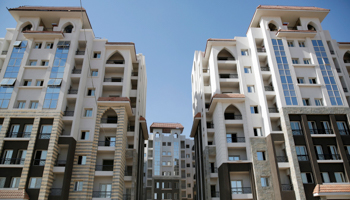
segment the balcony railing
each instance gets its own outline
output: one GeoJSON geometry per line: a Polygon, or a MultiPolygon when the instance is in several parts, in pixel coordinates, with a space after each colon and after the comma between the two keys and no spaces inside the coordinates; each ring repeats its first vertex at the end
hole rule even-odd
{"type": "Polygon", "coordinates": [[[127,129],[128,132],[132,132],[135,131],[135,126],[128,126],[127,129]]]}
{"type": "Polygon", "coordinates": [[[209,69],[204,69],[203,67],[203,73],[208,73],[209,71],[209,69]]]}
{"type": "Polygon", "coordinates": [[[123,200],[131,200],[131,194],[123,194],[123,200]]]}
{"type": "Polygon", "coordinates": [[[186,189],[186,185],[181,185],[181,189],[186,189]]]}
{"type": "Polygon", "coordinates": [[[66,160],[56,160],[55,165],[56,166],[66,166],[66,160]]]}
{"type": "Polygon", "coordinates": [[[308,155],[297,155],[298,161],[309,161],[308,155]]]}
{"type": "Polygon", "coordinates": [[[272,86],[264,86],[266,92],[267,91],[274,91],[274,87],[272,86]]]}
{"type": "Polygon", "coordinates": [[[214,124],[211,122],[207,122],[207,128],[214,128],[214,124]]]}
{"type": "Polygon", "coordinates": [[[270,68],[268,67],[261,67],[261,71],[270,71],[270,68]]]}
{"type": "Polygon", "coordinates": [[[348,92],[348,89],[347,88],[343,88],[344,92],[348,92]]]}
{"type": "Polygon", "coordinates": [[[3,51],[2,50],[1,55],[7,55],[8,51],[3,51]]]}
{"type": "Polygon", "coordinates": [[[95,168],[96,171],[113,171],[113,165],[96,165],[95,168]]]}
{"type": "Polygon", "coordinates": [[[235,137],[233,138],[226,138],[228,144],[229,143],[244,143],[245,141],[245,137],[235,137]]]}
{"type": "Polygon", "coordinates": [[[125,170],[124,176],[132,176],[132,170],[125,170]]]}
{"type": "Polygon", "coordinates": [[[225,120],[242,120],[242,115],[239,115],[231,113],[226,113],[224,114],[225,116],[225,120]]]}
{"type": "Polygon", "coordinates": [[[30,138],[31,132],[11,132],[5,137],[10,138],[30,138]]]}
{"type": "Polygon", "coordinates": [[[212,191],[211,193],[211,197],[215,197],[213,198],[217,197],[220,197],[220,192],[218,191],[212,191]]]}
{"type": "Polygon", "coordinates": [[[93,191],[92,197],[99,198],[111,198],[111,193],[113,192],[109,191],[93,191]]]}
{"type": "Polygon", "coordinates": [[[278,108],[272,107],[267,108],[269,109],[269,113],[279,113],[279,112],[278,108]]]}
{"type": "Polygon", "coordinates": [[[350,134],[349,130],[346,130],[342,129],[344,130],[339,130],[340,135],[350,135],[350,134]]]}
{"type": "Polygon", "coordinates": [[[288,157],[286,156],[276,156],[277,163],[278,162],[288,162],[288,157]]]}
{"type": "Polygon", "coordinates": [[[50,139],[51,133],[40,133],[39,135],[39,139],[50,139]]]}
{"type": "Polygon", "coordinates": [[[78,93],[78,89],[69,89],[68,92],[68,94],[77,94],[78,93]]]}
{"type": "Polygon", "coordinates": [[[310,133],[313,134],[333,134],[333,130],[331,129],[310,129],[310,133]]]}
{"type": "Polygon", "coordinates": [[[318,160],[340,160],[341,158],[339,154],[317,154],[318,156],[318,160]]]}
{"type": "Polygon", "coordinates": [[[123,82],[123,79],[121,78],[104,78],[104,82],[123,82]]]}
{"type": "Polygon", "coordinates": [[[50,196],[61,196],[62,192],[62,189],[60,188],[51,188],[50,192],[50,196]]]}
{"type": "Polygon", "coordinates": [[[235,58],[233,57],[218,57],[218,60],[222,60],[220,61],[225,60],[235,60],[235,58]]]}
{"type": "Polygon", "coordinates": [[[250,194],[252,193],[251,188],[252,187],[232,187],[231,190],[233,195],[236,194],[250,194]]]}
{"type": "Polygon", "coordinates": [[[23,165],[25,160],[24,158],[3,158],[1,159],[0,160],[0,164],[15,165],[23,165]]]}
{"type": "Polygon", "coordinates": [[[334,50],[330,50],[330,52],[333,56],[335,54],[334,50]]]}
{"type": "Polygon", "coordinates": [[[134,76],[138,76],[138,72],[132,72],[131,75],[134,76]]]}
{"type": "Polygon", "coordinates": [[[350,58],[349,60],[345,60],[344,58],[344,63],[350,63],[350,58]]]}
{"type": "Polygon", "coordinates": [[[219,74],[220,78],[238,78],[238,74],[219,74]]]}
{"type": "Polygon", "coordinates": [[[266,52],[266,49],[264,48],[257,48],[257,52],[266,52]]]}
{"type": "Polygon", "coordinates": [[[295,135],[303,135],[303,131],[300,129],[292,129],[292,134],[295,135]]]}
{"type": "Polygon", "coordinates": [[[205,108],[208,109],[209,109],[210,105],[210,103],[205,103],[205,108]]]}
{"type": "Polygon", "coordinates": [[[117,117],[112,117],[114,118],[110,117],[108,118],[101,118],[101,123],[112,123],[117,124],[117,120],[118,122],[117,117]]]}
{"type": "Polygon", "coordinates": [[[64,111],[63,117],[64,116],[74,116],[74,111],[64,111]]]}
{"type": "Polygon", "coordinates": [[[72,74],[81,74],[82,70],[80,69],[73,69],[72,72],[72,74]]]}
{"type": "Polygon", "coordinates": [[[282,191],[292,191],[293,189],[293,185],[291,184],[281,184],[281,187],[282,191]]]}
{"type": "Polygon", "coordinates": [[[217,167],[211,167],[211,173],[218,173],[218,171],[217,167]]]}
{"type": "Polygon", "coordinates": [[[337,72],[340,73],[341,73],[341,69],[337,67],[336,68],[337,72]]]}
{"type": "Polygon", "coordinates": [[[46,161],[46,159],[34,159],[33,164],[33,165],[38,166],[44,166],[46,161]]]}
{"type": "Polygon", "coordinates": [[[106,64],[124,64],[124,60],[107,60],[106,64]]]}
{"type": "Polygon", "coordinates": [[[98,146],[104,146],[115,147],[116,143],[115,141],[98,141],[98,146]]]}
{"type": "Polygon", "coordinates": [[[76,55],[84,55],[85,53],[85,51],[76,51],[76,55]]]}

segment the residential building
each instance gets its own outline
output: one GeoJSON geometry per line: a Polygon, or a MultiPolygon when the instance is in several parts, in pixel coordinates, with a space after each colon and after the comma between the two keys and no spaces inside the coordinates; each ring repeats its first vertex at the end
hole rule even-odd
{"type": "Polygon", "coordinates": [[[329,31],[323,30],[321,23],[331,10],[314,7],[275,6],[258,6],[251,21],[245,37],[236,37],[232,39],[208,39],[204,52],[195,51],[192,72],[193,123],[191,134],[195,141],[196,175],[196,199],[264,199],[287,200],[300,199],[350,199],[350,167],[349,96],[350,43],[339,43],[331,37],[329,31]]]}
{"type": "Polygon", "coordinates": [[[145,60],[143,54],[137,54],[134,43],[118,42],[109,42],[108,40],[95,37],[86,10],[79,7],[36,7],[22,6],[8,10],[17,22],[16,28],[8,28],[5,37],[0,39],[1,93],[0,98],[0,120],[1,124],[0,141],[0,199],[131,199],[140,199],[143,195],[143,168],[144,140],[148,140],[148,134],[145,116],[147,82],[145,60]]]}
{"type": "Polygon", "coordinates": [[[193,190],[195,182],[195,173],[194,146],[193,140],[188,138],[184,135],[182,135],[184,127],[179,123],[153,123],[150,127],[150,134],[149,138],[145,143],[145,184],[145,192],[144,200],[159,199],[165,199],[192,200],[194,195],[193,190]]]}

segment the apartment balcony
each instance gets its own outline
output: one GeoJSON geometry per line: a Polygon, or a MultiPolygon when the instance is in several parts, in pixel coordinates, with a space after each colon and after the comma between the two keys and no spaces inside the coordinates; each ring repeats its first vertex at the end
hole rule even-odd
{"type": "Polygon", "coordinates": [[[109,191],[93,191],[92,196],[94,198],[111,198],[111,193],[113,192],[109,191]]]}
{"type": "Polygon", "coordinates": [[[74,116],[74,111],[64,111],[63,117],[64,116],[69,116],[70,117],[74,116]]]}
{"type": "Polygon", "coordinates": [[[317,160],[341,160],[341,158],[339,154],[317,154],[317,158],[318,156],[317,160]]]}
{"type": "Polygon", "coordinates": [[[348,92],[348,89],[347,88],[343,88],[344,93],[345,92],[348,92]]]}
{"type": "Polygon", "coordinates": [[[60,188],[52,188],[51,187],[49,196],[56,197],[63,195],[62,194],[62,189],[60,188]]]}
{"type": "Polygon", "coordinates": [[[53,166],[61,167],[65,167],[66,166],[66,162],[68,161],[65,160],[56,160],[55,165],[53,166]]]}
{"type": "Polygon", "coordinates": [[[278,162],[288,162],[288,157],[286,156],[276,156],[277,163],[278,162]]]}
{"type": "Polygon", "coordinates": [[[118,118],[116,117],[109,117],[105,118],[101,118],[101,123],[110,124],[117,124],[118,120],[118,118]]]}
{"type": "Polygon", "coordinates": [[[76,54],[74,55],[85,55],[85,51],[78,51],[80,50],[76,51],[76,54]]]}
{"type": "Polygon", "coordinates": [[[23,31],[23,36],[28,39],[36,39],[49,40],[53,40],[57,38],[59,39],[63,39],[64,37],[63,32],[61,31],[51,31],[53,30],[47,31],[46,29],[42,29],[42,31],[30,31],[32,30],[23,31]]]}
{"type": "Polygon", "coordinates": [[[123,82],[123,78],[104,78],[104,82],[123,82]]]}
{"type": "Polygon", "coordinates": [[[112,150],[114,150],[115,145],[116,147],[116,142],[114,141],[98,141],[98,146],[101,147],[113,147],[112,150]]]}
{"type": "Polygon", "coordinates": [[[300,129],[292,129],[292,134],[298,136],[303,135],[303,131],[300,129]]]}
{"type": "Polygon", "coordinates": [[[123,200],[131,200],[131,194],[123,194],[123,200]]]}
{"type": "Polygon", "coordinates": [[[274,107],[269,107],[268,110],[269,108],[269,113],[279,113],[279,112],[278,108],[274,107]]]}
{"type": "Polygon", "coordinates": [[[227,143],[245,143],[245,137],[234,137],[232,138],[226,138],[227,143]]]}
{"type": "Polygon", "coordinates": [[[231,113],[225,113],[225,120],[242,120],[242,115],[231,113]]]}
{"type": "Polygon", "coordinates": [[[266,50],[263,46],[262,48],[257,48],[257,52],[259,53],[263,53],[267,51],[266,50]]]}
{"type": "Polygon", "coordinates": [[[336,68],[337,72],[340,73],[341,73],[341,69],[337,67],[336,68]]]}
{"type": "Polygon", "coordinates": [[[333,130],[331,129],[310,129],[310,133],[313,134],[324,134],[328,135],[333,134],[333,130]]]}
{"type": "Polygon", "coordinates": [[[293,30],[279,29],[276,34],[277,37],[297,38],[312,38],[316,36],[317,32],[318,31],[306,30],[293,30]]]}
{"type": "Polygon", "coordinates": [[[270,68],[268,67],[261,67],[261,71],[270,71],[270,68]]]}
{"type": "Polygon", "coordinates": [[[344,61],[343,59],[344,63],[347,63],[345,64],[350,63],[350,59],[344,59],[344,61]]]}
{"type": "Polygon", "coordinates": [[[232,199],[251,199],[253,198],[252,194],[251,187],[232,187],[231,189],[232,199]]]}
{"type": "Polygon", "coordinates": [[[8,51],[3,51],[2,50],[1,55],[7,55],[8,51]]]}
{"type": "Polygon", "coordinates": [[[308,155],[297,155],[298,161],[309,161],[308,155]]]}
{"type": "Polygon", "coordinates": [[[264,86],[265,91],[274,91],[274,87],[272,86],[264,86]]]}
{"type": "Polygon", "coordinates": [[[46,161],[46,159],[34,159],[33,164],[33,165],[38,166],[44,166],[46,161]]]}
{"type": "Polygon", "coordinates": [[[218,171],[217,167],[211,167],[210,169],[210,173],[218,173],[218,171]]]}
{"type": "Polygon", "coordinates": [[[281,184],[281,190],[284,191],[293,191],[293,185],[291,184],[281,184]]]}
{"type": "Polygon", "coordinates": [[[211,191],[211,197],[214,198],[219,198],[220,196],[220,192],[218,191],[211,191]]]}
{"type": "Polygon", "coordinates": [[[69,89],[68,92],[68,94],[78,94],[78,89],[69,89]]]}
{"type": "Polygon", "coordinates": [[[7,138],[30,138],[31,134],[31,132],[11,132],[7,134],[6,137],[7,138]]]}
{"type": "Polygon", "coordinates": [[[80,69],[75,69],[75,68],[72,70],[72,74],[81,74],[82,70],[80,69]]]}
{"type": "Polygon", "coordinates": [[[219,74],[219,77],[222,79],[237,79],[238,78],[238,74],[219,74]]]}
{"type": "Polygon", "coordinates": [[[0,164],[3,165],[24,165],[24,163],[25,159],[23,158],[1,158],[0,160],[0,164]]]}
{"type": "Polygon", "coordinates": [[[106,64],[111,64],[115,65],[116,64],[124,64],[124,60],[107,60],[106,64]]]}
{"type": "Polygon", "coordinates": [[[50,139],[51,133],[40,133],[39,135],[39,139],[50,139]]]}

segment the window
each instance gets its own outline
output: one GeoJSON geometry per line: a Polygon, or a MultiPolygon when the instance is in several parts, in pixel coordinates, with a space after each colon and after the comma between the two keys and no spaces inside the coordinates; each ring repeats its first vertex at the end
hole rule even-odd
{"type": "Polygon", "coordinates": [[[163,151],[162,154],[164,156],[166,156],[166,151],[163,151]]]}
{"type": "Polygon", "coordinates": [[[77,181],[76,183],[75,181],[74,187],[74,191],[82,191],[83,189],[83,182],[81,181],[77,181]]]}
{"type": "Polygon", "coordinates": [[[48,86],[47,89],[43,106],[43,108],[52,109],[56,108],[60,91],[60,86],[48,86]]]}
{"type": "Polygon", "coordinates": [[[188,194],[188,198],[191,198],[191,194],[188,194]]]}
{"type": "Polygon", "coordinates": [[[2,87],[0,87],[0,103],[1,107],[0,108],[7,108],[12,94],[13,88],[14,87],[4,86],[2,87]]]}
{"type": "Polygon", "coordinates": [[[43,86],[44,81],[42,80],[37,80],[36,82],[36,86],[43,86]]]}
{"type": "Polygon", "coordinates": [[[299,78],[298,76],[297,81],[299,84],[304,84],[305,83],[304,78],[300,77],[299,78]]]}
{"type": "Polygon", "coordinates": [[[100,58],[101,56],[101,52],[94,52],[93,58],[100,58]]]}
{"type": "Polygon", "coordinates": [[[304,41],[300,41],[298,42],[299,46],[300,47],[306,47],[305,42],[304,41]]]}
{"type": "Polygon", "coordinates": [[[31,82],[33,81],[29,80],[24,80],[23,86],[31,86],[31,82]]]}
{"type": "Polygon", "coordinates": [[[287,41],[288,47],[294,47],[294,41],[290,40],[287,41]]]}
{"type": "Polygon", "coordinates": [[[248,92],[249,93],[254,93],[255,92],[254,87],[255,86],[247,86],[248,92]]]}
{"type": "Polygon", "coordinates": [[[22,32],[26,31],[30,31],[32,29],[32,25],[30,24],[26,25],[22,30],[22,32]]]}
{"type": "Polygon", "coordinates": [[[330,180],[328,172],[321,172],[321,175],[323,183],[330,183],[330,180]]]}
{"type": "Polygon", "coordinates": [[[159,188],[159,182],[156,182],[156,188],[159,188]]]}
{"type": "Polygon", "coordinates": [[[304,64],[311,64],[311,60],[309,59],[304,59],[304,64]]]}
{"type": "Polygon", "coordinates": [[[41,62],[41,66],[48,66],[49,65],[49,61],[48,60],[44,60],[41,62]]]}
{"type": "Polygon", "coordinates": [[[40,139],[49,139],[51,134],[52,129],[52,125],[43,125],[41,126],[40,139]]]}
{"type": "Polygon", "coordinates": [[[53,42],[47,42],[45,48],[46,49],[52,49],[53,47],[53,42]]]}
{"type": "Polygon", "coordinates": [[[166,146],[166,142],[162,142],[162,146],[166,146]]]}
{"type": "Polygon", "coordinates": [[[34,48],[35,49],[40,49],[42,45],[42,43],[35,43],[34,48]]]}
{"type": "Polygon", "coordinates": [[[89,138],[89,131],[82,131],[81,136],[81,138],[79,139],[84,140],[88,140],[89,138]]]}
{"type": "Polygon", "coordinates": [[[39,166],[44,166],[46,161],[47,151],[45,150],[37,150],[35,154],[34,161],[34,165],[39,166]]]}
{"type": "Polygon", "coordinates": [[[78,165],[85,165],[86,163],[86,158],[88,157],[84,156],[78,156],[78,165]]]}
{"type": "Polygon", "coordinates": [[[186,167],[190,167],[190,164],[188,163],[187,162],[186,167]]]}
{"type": "Polygon", "coordinates": [[[13,177],[11,181],[10,188],[18,188],[20,180],[20,177],[13,177]]]}
{"type": "Polygon", "coordinates": [[[91,76],[94,77],[98,76],[98,70],[91,70],[91,76]]]}
{"type": "Polygon", "coordinates": [[[254,134],[254,136],[263,136],[262,133],[261,128],[253,128],[254,134]]]}
{"type": "Polygon", "coordinates": [[[29,188],[34,189],[40,189],[41,184],[42,180],[42,178],[40,177],[33,177],[31,178],[30,179],[29,188]]]}
{"type": "Polygon", "coordinates": [[[171,146],[171,142],[169,142],[168,141],[167,146],[171,146]]]}
{"type": "Polygon", "coordinates": [[[269,186],[268,177],[261,177],[261,185],[262,187],[266,187],[269,186]]]}
{"type": "Polygon", "coordinates": [[[309,100],[308,98],[304,98],[302,99],[303,103],[304,106],[309,106],[310,105],[309,100]]]}
{"type": "Polygon", "coordinates": [[[299,59],[297,58],[292,58],[292,63],[295,64],[299,64],[299,59]]]}
{"type": "Polygon", "coordinates": [[[167,199],[172,199],[172,194],[170,193],[167,194],[167,199]]]}
{"type": "Polygon", "coordinates": [[[334,172],[335,178],[337,183],[341,183],[346,182],[343,172],[334,172]]]}
{"type": "Polygon", "coordinates": [[[228,158],[229,161],[235,161],[240,160],[240,156],[238,155],[230,155],[228,158]]]}
{"type": "Polygon", "coordinates": [[[295,146],[298,160],[301,161],[308,161],[307,151],[305,146],[295,146]]]}
{"type": "Polygon", "coordinates": [[[250,74],[251,73],[252,73],[251,67],[244,67],[244,73],[250,74]]]}
{"type": "Polygon", "coordinates": [[[0,177],[0,188],[4,188],[6,179],[6,177],[0,177]]]}
{"type": "Polygon", "coordinates": [[[95,89],[88,89],[87,96],[95,96],[95,89]]]}
{"type": "Polygon", "coordinates": [[[186,148],[190,148],[190,145],[186,145],[186,148]]]}
{"type": "Polygon", "coordinates": [[[258,107],[256,106],[250,106],[251,113],[253,114],[257,114],[258,112],[258,107]]]}
{"type": "Polygon", "coordinates": [[[191,177],[191,174],[189,173],[187,173],[187,177],[191,177]]]}
{"type": "Polygon", "coordinates": [[[313,183],[313,178],[311,173],[309,172],[303,172],[305,173],[301,173],[302,180],[304,184],[311,183],[313,183]]]}
{"type": "Polygon", "coordinates": [[[30,104],[30,109],[37,109],[38,105],[38,101],[31,101],[30,104]]]}
{"type": "Polygon", "coordinates": [[[23,101],[18,101],[18,105],[17,108],[20,109],[24,109],[25,107],[25,103],[27,102],[23,101]]]}
{"type": "Polygon", "coordinates": [[[322,99],[315,99],[315,105],[318,106],[323,106],[322,99]]]}
{"type": "Polygon", "coordinates": [[[74,27],[71,25],[67,25],[64,29],[64,33],[72,33],[74,27]]]}
{"type": "Polygon", "coordinates": [[[191,186],[191,184],[189,183],[187,185],[189,189],[191,186]]]}
{"type": "Polygon", "coordinates": [[[266,160],[265,156],[265,152],[263,151],[258,151],[257,154],[257,159],[261,161],[262,160],[266,160]]]}
{"type": "Polygon", "coordinates": [[[36,66],[37,64],[37,60],[31,60],[30,62],[29,60],[29,65],[32,66],[36,66]]]}
{"type": "Polygon", "coordinates": [[[316,78],[309,78],[309,83],[312,84],[317,84],[316,78]]]}
{"type": "Polygon", "coordinates": [[[241,51],[241,55],[244,56],[248,56],[249,54],[248,55],[248,50],[246,49],[242,50],[241,51]]]}
{"type": "Polygon", "coordinates": [[[154,193],[154,199],[159,199],[157,197],[157,193],[154,193]]]}
{"type": "MultiPolygon", "coordinates": [[[[336,121],[337,125],[340,135],[347,135],[349,134],[347,124],[343,121],[337,121],[337,123],[336,121]]],[[[350,155],[350,152],[348,152],[349,153],[350,155]]]]}
{"type": "Polygon", "coordinates": [[[186,154],[186,158],[190,158],[190,154],[186,154]]]}
{"type": "Polygon", "coordinates": [[[93,110],[89,108],[90,109],[85,109],[84,117],[92,117],[92,112],[93,110]]]}

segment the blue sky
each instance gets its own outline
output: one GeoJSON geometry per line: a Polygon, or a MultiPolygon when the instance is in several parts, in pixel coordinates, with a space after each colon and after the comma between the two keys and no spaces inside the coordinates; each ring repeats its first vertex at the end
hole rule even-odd
{"type": "MultiPolygon", "coordinates": [[[[276,5],[315,6],[332,10],[322,23],[324,30],[330,30],[332,38],[338,41],[350,41],[350,27],[347,19],[349,15],[350,5],[350,0],[313,0],[301,1],[297,0],[291,1],[280,0],[260,1],[255,0],[243,1],[234,1],[204,0],[200,1],[190,0],[108,0],[92,1],[82,0],[83,6],[86,9],[96,37],[106,38],[112,42],[134,42],[136,46],[136,51],[145,55],[148,79],[147,94],[147,111],[146,118],[149,126],[154,122],[178,122],[185,126],[184,132],[188,137],[192,124],[191,72],[194,50],[204,51],[207,38],[233,38],[237,36],[245,36],[248,27],[257,5],[276,5]]],[[[6,9],[23,5],[42,6],[80,6],[79,0],[62,0],[58,1],[38,0],[0,0],[0,37],[5,37],[6,29],[15,27],[16,23],[6,9]]]]}

